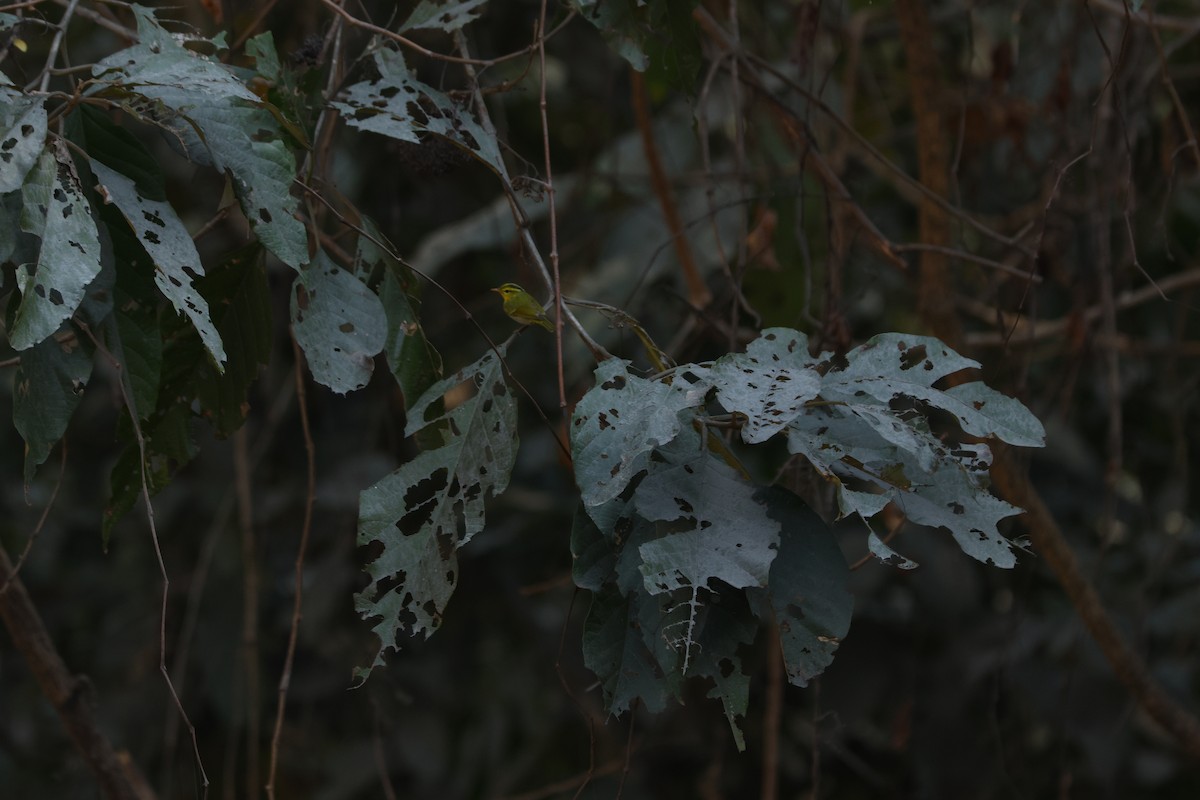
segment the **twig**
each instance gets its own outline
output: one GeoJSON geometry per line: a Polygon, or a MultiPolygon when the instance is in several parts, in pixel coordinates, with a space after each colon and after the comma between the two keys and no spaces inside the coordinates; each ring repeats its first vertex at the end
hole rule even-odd
{"type": "MultiPolygon", "coordinates": [[[[544,284],[553,292],[555,284],[553,277],[545,263],[530,230],[527,217],[512,186],[512,181],[502,158],[495,165],[503,189],[511,207],[522,244],[541,274],[544,284]]],[[[470,82],[481,126],[489,137],[498,139],[496,130],[487,109],[473,61],[468,58],[464,65],[464,69],[470,82]]],[[[571,325],[598,361],[611,358],[611,354],[590,336],[572,312],[560,303],[559,311],[571,325]]],[[[459,29],[454,35],[456,45],[463,54],[469,54],[469,48],[463,32],[459,29]]]]}
{"type": "MultiPolygon", "coordinates": [[[[85,7],[75,9],[75,13],[91,22],[112,32],[131,42],[138,42],[138,35],[134,30],[121,25],[105,16],[85,7]]],[[[51,0],[57,5],[64,7],[73,4],[74,0],[51,0]]]]}
{"type": "Polygon", "coordinates": [[[953,290],[944,249],[950,242],[949,207],[951,152],[941,110],[942,85],[935,50],[928,45],[934,38],[924,0],[896,0],[896,14],[908,66],[907,74],[911,103],[916,124],[916,144],[919,180],[926,190],[918,207],[919,236],[922,241],[936,248],[921,251],[917,284],[917,309],[924,321],[934,335],[955,347],[961,337],[961,327],[953,305],[953,290]]]}
{"type": "Polygon", "coordinates": [[[295,593],[291,625],[285,659],[279,682],[277,707],[270,751],[270,765],[265,791],[270,800],[275,798],[275,780],[278,763],[279,747],[287,698],[302,612],[303,588],[303,568],[311,525],[316,486],[316,469],[315,448],[311,434],[304,381],[304,358],[296,338],[291,336],[295,366],[296,391],[306,456],[306,491],[304,513],[300,540],[295,565],[295,593]]]}
{"type": "MultiPolygon", "coordinates": [[[[536,50],[539,46],[536,42],[520,50],[490,59],[473,59],[469,57],[459,57],[436,52],[423,47],[404,36],[355,17],[344,9],[334,0],[321,0],[322,4],[341,17],[351,26],[360,28],[395,42],[420,54],[430,58],[451,63],[488,67],[523,56],[536,50]]],[[[572,10],[545,38],[551,37],[564,27],[576,14],[572,10]]]]}
{"type": "Polygon", "coordinates": [[[554,329],[556,352],[556,369],[559,394],[560,409],[565,409],[567,405],[565,389],[564,366],[562,333],[563,327],[563,306],[558,244],[556,193],[554,186],[548,120],[547,88],[545,46],[545,30],[547,14],[547,0],[542,0],[536,38],[539,62],[539,107],[544,156],[544,186],[547,198],[550,233],[550,249],[549,256],[552,278],[555,315],[554,329]]]}
{"type": "Polygon", "coordinates": [[[170,582],[157,532],[152,502],[146,472],[146,444],[140,423],[139,412],[132,399],[124,366],[95,335],[88,325],[78,322],[79,326],[93,343],[97,351],[104,355],[118,375],[117,384],[124,404],[129,415],[139,453],[139,466],[142,494],[146,507],[146,517],[158,566],[163,583],[159,623],[159,669],[177,709],[190,734],[195,759],[205,793],[210,784],[200,754],[196,729],[186,712],[167,667],[166,656],[166,624],[170,582]]]}
{"type": "MultiPolygon", "coordinates": [[[[1096,304],[1075,315],[1053,320],[1031,322],[1023,315],[1004,313],[989,309],[987,313],[994,319],[999,312],[1001,320],[1011,329],[1005,332],[972,334],[966,338],[972,346],[1004,346],[1008,344],[1029,344],[1057,336],[1072,326],[1082,323],[1091,325],[1103,315],[1103,305],[1096,304]]],[[[1200,284],[1200,266],[1159,279],[1155,284],[1118,294],[1114,300],[1115,309],[1120,312],[1149,301],[1161,299],[1163,295],[1181,288],[1200,284]]],[[[978,311],[973,301],[959,300],[964,307],[978,311]]]]}
{"type": "MultiPolygon", "coordinates": [[[[50,46],[40,80],[39,92],[47,92],[51,77],[51,70],[57,58],[65,34],[66,28],[75,12],[79,0],[71,0],[56,27],[56,31],[50,46]]],[[[31,88],[32,84],[26,87],[27,92],[31,88]]]]}

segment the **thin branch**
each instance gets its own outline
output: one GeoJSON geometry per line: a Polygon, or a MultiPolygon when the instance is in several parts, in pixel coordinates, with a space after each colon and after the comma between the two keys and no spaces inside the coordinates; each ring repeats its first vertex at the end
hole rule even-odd
{"type": "MultiPolygon", "coordinates": [[[[76,9],[75,13],[91,22],[116,34],[127,41],[134,42],[138,41],[138,36],[135,30],[121,25],[102,14],[82,6],[76,9]]],[[[55,4],[65,8],[73,4],[74,0],[52,0],[55,4]]]]}
{"type": "MultiPolygon", "coordinates": [[[[75,12],[79,0],[71,0],[57,26],[50,46],[40,80],[39,91],[43,93],[47,91],[51,77],[51,70],[57,58],[65,34],[66,28],[75,12]]],[[[27,91],[33,86],[26,86],[27,91]]]]}
{"type": "Polygon", "coordinates": [[[539,63],[539,106],[544,155],[544,185],[547,198],[550,233],[550,250],[549,257],[552,276],[555,317],[554,329],[556,352],[556,369],[559,394],[560,409],[565,409],[567,405],[565,386],[562,332],[563,328],[563,307],[558,242],[556,194],[554,186],[548,120],[547,88],[545,46],[545,31],[548,0],[542,0],[536,38],[539,63]]]}
{"type": "MultiPolygon", "coordinates": [[[[959,304],[984,319],[1000,319],[1008,330],[1001,332],[971,334],[967,336],[967,343],[974,346],[1006,346],[1012,344],[1029,344],[1058,336],[1073,326],[1081,324],[1091,325],[1101,318],[1104,310],[1101,304],[1093,305],[1074,315],[1053,320],[1031,322],[1026,316],[999,311],[982,306],[970,299],[959,299],[959,304]]],[[[1200,266],[1165,277],[1152,284],[1135,290],[1122,292],[1114,298],[1114,307],[1118,312],[1155,300],[1160,300],[1167,294],[1178,289],[1200,284],[1200,266]]]]}
{"type": "Polygon", "coordinates": [[[277,708],[271,743],[269,772],[265,790],[269,800],[274,800],[279,750],[287,698],[302,612],[303,590],[303,568],[311,526],[316,487],[316,466],[315,449],[309,424],[306,392],[304,384],[304,358],[296,337],[292,337],[296,391],[306,456],[306,490],[303,522],[295,565],[295,593],[291,625],[285,659],[279,682],[277,708]]]}
{"type": "Polygon", "coordinates": [[[1153,3],[1149,11],[1140,11],[1133,14],[1126,4],[1117,0],[1090,0],[1090,4],[1095,6],[1109,13],[1116,14],[1135,23],[1148,27],[1154,30],[1170,30],[1186,32],[1194,32],[1200,28],[1200,20],[1195,16],[1174,16],[1157,14],[1153,9],[1153,3]]]}
{"type": "Polygon", "coordinates": [[[129,416],[139,451],[139,469],[141,484],[141,493],[146,506],[146,516],[156,558],[163,584],[159,622],[159,668],[171,696],[190,734],[195,760],[200,774],[203,790],[207,790],[209,782],[200,753],[196,729],[186,712],[167,667],[166,654],[166,624],[170,583],[155,522],[154,511],[146,471],[146,445],[140,422],[138,411],[131,397],[124,366],[95,335],[89,326],[80,321],[79,326],[92,341],[97,351],[104,355],[118,375],[117,385],[129,416]]]}
{"type": "MultiPolygon", "coordinates": [[[[321,0],[322,4],[341,17],[351,26],[360,28],[392,41],[429,58],[446,62],[483,67],[488,67],[524,56],[537,50],[539,45],[536,41],[523,49],[490,59],[473,59],[469,57],[459,57],[432,51],[399,34],[357,18],[345,10],[334,0],[321,0]]],[[[545,37],[552,37],[575,17],[573,11],[545,37]]]]}
{"type": "MultiPolygon", "coordinates": [[[[528,219],[513,187],[507,168],[501,158],[495,165],[503,189],[511,207],[522,244],[541,274],[545,286],[554,292],[555,283],[552,275],[540,253],[529,226],[528,219]]],[[[473,61],[469,59],[465,63],[464,69],[470,82],[481,126],[489,137],[498,140],[497,132],[487,109],[473,61]]],[[[590,336],[572,312],[560,303],[559,313],[563,315],[598,361],[611,358],[611,354],[590,336]]],[[[460,30],[454,34],[456,46],[466,55],[470,51],[464,34],[460,30]]]]}

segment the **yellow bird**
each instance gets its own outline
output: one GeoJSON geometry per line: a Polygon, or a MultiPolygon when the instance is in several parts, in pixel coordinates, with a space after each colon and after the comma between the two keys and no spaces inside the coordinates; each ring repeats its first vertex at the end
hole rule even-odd
{"type": "Polygon", "coordinates": [[[551,332],[555,329],[554,324],[546,315],[541,305],[525,290],[520,286],[514,283],[506,283],[490,290],[499,293],[503,299],[503,311],[512,319],[523,325],[533,324],[538,325],[551,332]]]}

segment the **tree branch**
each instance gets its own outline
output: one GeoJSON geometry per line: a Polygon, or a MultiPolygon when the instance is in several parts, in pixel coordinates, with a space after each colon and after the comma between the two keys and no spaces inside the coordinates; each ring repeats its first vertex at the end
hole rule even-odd
{"type": "Polygon", "coordinates": [[[93,773],[103,795],[111,800],[147,800],[154,795],[127,754],[117,752],[99,729],[91,702],[91,686],[86,677],[71,675],[48,633],[20,578],[15,575],[7,552],[0,546],[0,583],[6,584],[6,591],[0,595],[0,617],[45,696],[54,708],[78,751],[93,773]]]}

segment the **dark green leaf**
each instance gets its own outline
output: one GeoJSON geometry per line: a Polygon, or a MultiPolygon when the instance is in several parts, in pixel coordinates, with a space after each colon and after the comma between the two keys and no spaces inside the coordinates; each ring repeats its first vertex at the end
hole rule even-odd
{"type": "Polygon", "coordinates": [[[24,478],[27,484],[32,480],[37,467],[44,463],[54,445],[62,436],[80,400],[92,370],[92,357],[82,346],[80,340],[73,334],[59,339],[49,338],[24,351],[13,379],[13,418],[15,427],[26,443],[24,478]]]}

